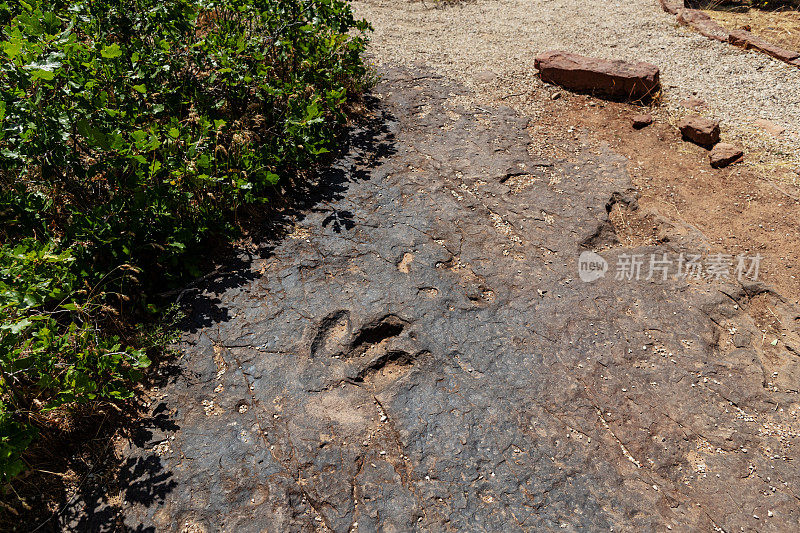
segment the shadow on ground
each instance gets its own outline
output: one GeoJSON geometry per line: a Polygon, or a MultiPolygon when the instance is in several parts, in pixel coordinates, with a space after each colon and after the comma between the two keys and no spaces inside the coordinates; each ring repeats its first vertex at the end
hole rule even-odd
{"type": "MultiPolygon", "coordinates": [[[[139,412],[114,413],[86,430],[91,435],[74,441],[90,443],[66,454],[49,454],[55,457],[74,457],[66,463],[62,460],[44,466],[57,473],[71,469],[81,477],[75,485],[52,483],[52,474],[38,472],[22,478],[14,488],[21,498],[30,503],[31,509],[20,514],[3,513],[0,524],[10,524],[9,530],[39,532],[70,530],[100,532],[120,531],[154,532],[155,528],[140,526],[134,529],[122,524],[120,513],[124,506],[131,504],[147,507],[164,499],[175,487],[172,473],[163,466],[159,450],[180,427],[170,418],[165,403],[154,402],[145,418],[139,412]],[[114,457],[113,449],[120,444],[110,439],[120,425],[131,447],[149,451],[143,455],[125,457],[121,464],[114,457]],[[45,508],[49,505],[58,505],[55,511],[45,508]]],[[[222,252],[217,268],[171,296],[185,309],[187,317],[181,328],[190,333],[228,321],[231,317],[228,310],[215,295],[248,284],[258,277],[252,266],[253,259],[270,259],[275,248],[309,212],[328,212],[324,224],[337,232],[346,231],[354,227],[353,212],[336,208],[332,204],[342,198],[350,183],[369,179],[369,170],[394,153],[393,138],[385,125],[391,118],[381,107],[378,99],[368,95],[365,99],[366,112],[344,133],[341,149],[310,179],[290,180],[283,191],[281,199],[271,206],[268,217],[255,213],[247,229],[254,245],[246,250],[236,250],[232,253],[222,252]],[[341,154],[360,154],[344,161],[341,154]]],[[[186,375],[178,361],[166,360],[155,367],[147,379],[146,388],[158,390],[179,379],[194,380],[196,376],[186,375]]],[[[58,446],[57,442],[45,442],[43,448],[58,446]]]]}

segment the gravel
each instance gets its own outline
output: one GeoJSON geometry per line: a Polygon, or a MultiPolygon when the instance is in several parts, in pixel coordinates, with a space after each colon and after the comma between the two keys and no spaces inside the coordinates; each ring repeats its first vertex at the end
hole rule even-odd
{"type": "Polygon", "coordinates": [[[753,51],[745,51],[728,44],[713,41],[677,24],[674,16],[664,13],[656,0],[629,0],[614,2],[563,0],[477,0],[453,5],[392,0],[358,0],[353,3],[357,13],[375,26],[371,48],[375,62],[392,65],[403,64],[424,65],[447,77],[458,80],[475,89],[478,96],[502,101],[533,116],[539,115],[544,86],[535,76],[534,57],[543,51],[557,49],[606,58],[653,62],[661,68],[665,104],[671,113],[684,114],[678,103],[690,96],[698,96],[710,104],[706,114],[719,119],[725,132],[749,146],[768,147],[776,142],[756,129],[752,122],[760,117],[785,126],[788,133],[779,140],[781,157],[800,162],[800,69],[753,51]]]}

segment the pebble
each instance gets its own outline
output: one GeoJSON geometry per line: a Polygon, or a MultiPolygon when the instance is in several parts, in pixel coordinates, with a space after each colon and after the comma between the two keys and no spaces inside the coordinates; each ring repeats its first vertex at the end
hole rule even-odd
{"type": "Polygon", "coordinates": [[[653,118],[651,114],[636,114],[632,119],[634,129],[642,129],[652,124],[653,122],[653,118]]]}

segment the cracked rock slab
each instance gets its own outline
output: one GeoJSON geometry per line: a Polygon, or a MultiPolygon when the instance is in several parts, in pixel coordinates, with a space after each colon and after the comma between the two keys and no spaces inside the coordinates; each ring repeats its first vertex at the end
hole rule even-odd
{"type": "MultiPolygon", "coordinates": [[[[621,254],[672,252],[666,247],[619,248],[608,212],[617,202],[636,207],[625,160],[603,146],[579,147],[569,159],[542,161],[528,155],[527,120],[507,108],[466,108],[459,102],[466,89],[421,71],[384,69],[369,123],[352,133],[350,150],[319,177],[319,202],[304,211],[287,238],[239,258],[236,274],[210,283],[194,301],[177,374],[156,408],[168,420],[169,451],[132,443],[124,453],[130,468],[122,519],[132,529],[159,531],[430,531],[626,530],[795,529],[800,516],[797,458],[797,394],[769,385],[772,370],[784,377],[799,368],[788,350],[766,352],[747,309],[775,296],[766,289],[673,280],[642,282],[616,280],[611,274],[621,254]],[[578,280],[577,257],[583,250],[597,250],[612,267],[608,275],[590,284],[578,280]]],[[[790,334],[786,346],[800,346],[790,334]]]]}

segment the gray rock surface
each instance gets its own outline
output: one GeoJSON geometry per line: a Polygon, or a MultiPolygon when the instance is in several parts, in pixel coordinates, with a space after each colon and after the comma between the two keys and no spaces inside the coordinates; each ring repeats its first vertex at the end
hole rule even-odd
{"type": "Polygon", "coordinates": [[[677,248],[622,249],[617,245],[608,210],[618,202],[636,207],[624,160],[605,148],[581,150],[572,160],[534,160],[528,154],[527,121],[506,107],[468,113],[456,98],[465,90],[419,71],[386,71],[376,93],[372,122],[353,133],[351,150],[321,176],[317,195],[286,237],[243,256],[192,301],[191,327],[181,345],[180,370],[152,408],[160,430],[125,449],[129,473],[121,520],[136,531],[436,531],[621,530],[626,531],[793,530],[800,519],[797,461],[797,339],[792,331],[775,346],[765,343],[747,311],[758,299],[781,300],[762,286],[679,281],[614,280],[613,272],[621,254],[677,252],[677,248]],[[590,284],[578,279],[577,255],[595,249],[610,263],[609,274],[590,284]]]}

